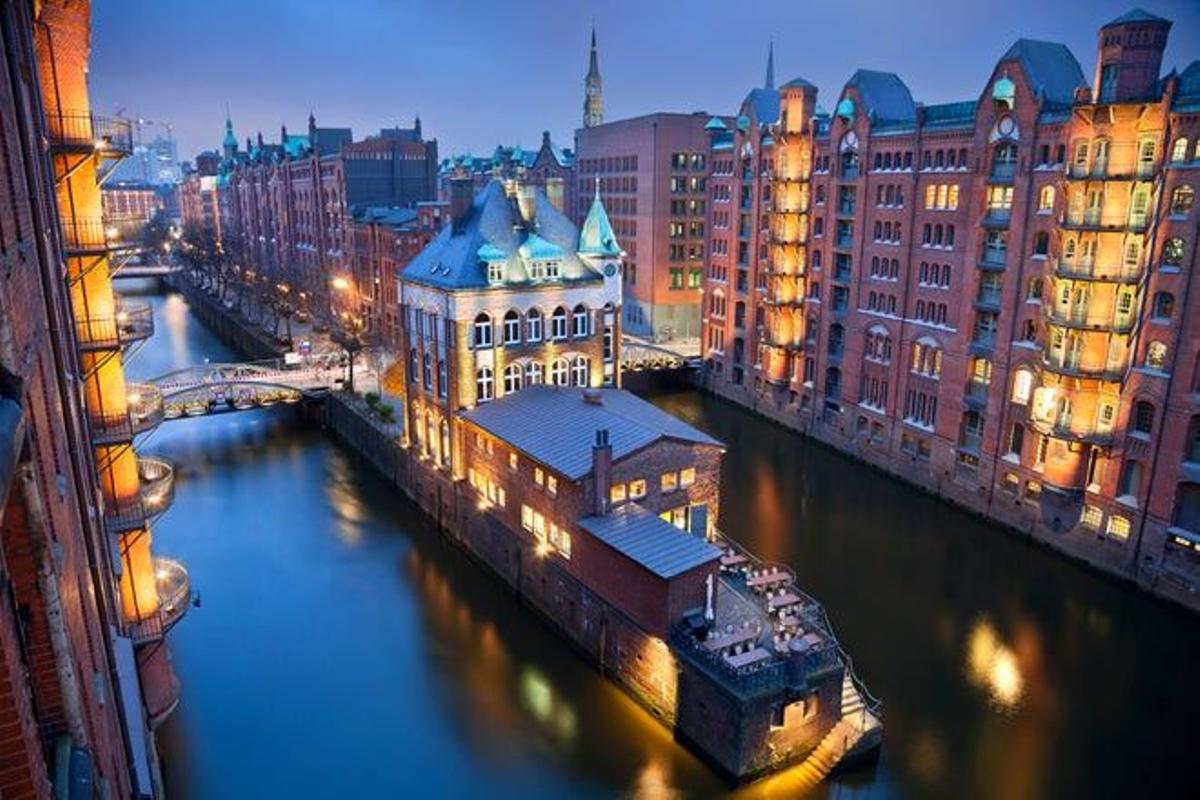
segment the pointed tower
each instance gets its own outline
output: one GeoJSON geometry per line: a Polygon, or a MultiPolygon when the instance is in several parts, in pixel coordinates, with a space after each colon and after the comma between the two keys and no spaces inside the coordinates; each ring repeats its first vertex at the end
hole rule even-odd
{"type": "Polygon", "coordinates": [[[227,107],[227,117],[225,123],[225,133],[223,141],[223,155],[226,160],[232,160],[235,156],[237,151],[238,143],[233,131],[231,117],[227,107]]]}
{"type": "Polygon", "coordinates": [[[773,48],[773,40],[769,46],[769,50],[764,88],[770,90],[774,89],[775,78],[774,73],[773,48]]]}
{"type": "Polygon", "coordinates": [[[600,179],[596,177],[594,199],[588,214],[580,230],[578,253],[582,256],[588,256],[599,259],[619,259],[623,254],[600,196],[600,179]]]}
{"type": "Polygon", "coordinates": [[[602,84],[598,64],[598,57],[595,30],[593,26],[591,40],[589,70],[585,80],[585,100],[583,122],[585,129],[603,124],[603,113],[602,84]]]}

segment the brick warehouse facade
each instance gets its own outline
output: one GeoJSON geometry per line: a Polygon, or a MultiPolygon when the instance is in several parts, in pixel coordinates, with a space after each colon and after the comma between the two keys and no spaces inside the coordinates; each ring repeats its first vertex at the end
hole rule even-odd
{"type": "Polygon", "coordinates": [[[976,100],[938,105],[917,104],[896,74],[859,70],[841,90],[831,115],[816,112],[817,88],[802,80],[752,91],[735,122],[711,121],[708,266],[704,305],[705,381],[712,390],[1037,539],[1193,607],[1200,605],[1200,415],[1194,403],[1200,345],[1189,300],[1196,258],[1200,62],[1158,79],[1170,22],[1135,10],[1100,29],[1096,73],[1090,86],[1076,58],[1062,45],[1020,39],[1001,57],[976,100]]]}
{"type": "MultiPolygon", "coordinates": [[[[291,134],[283,125],[278,143],[266,142],[261,133],[240,147],[228,118],[220,156],[207,153],[197,157],[196,169],[179,184],[180,213],[185,229],[209,230],[236,265],[268,278],[271,284],[285,284],[315,310],[324,311],[330,305],[329,284],[337,276],[353,282],[361,270],[351,269],[349,251],[353,245],[355,209],[377,206],[408,209],[435,198],[437,183],[437,141],[424,139],[419,118],[412,128],[388,128],[357,142],[348,128],[320,128],[310,114],[306,134],[291,134]]],[[[384,332],[387,318],[374,299],[375,286],[354,284],[357,293],[373,300],[363,303],[366,323],[372,332],[384,332]]]]}
{"type": "Polygon", "coordinates": [[[132,430],[150,428],[124,384],[121,343],[146,333],[136,304],[122,306],[130,323],[115,331],[112,322],[119,299],[112,295],[98,181],[101,164],[118,159],[133,149],[129,124],[90,114],[85,77],[89,51],[90,6],[77,2],[16,3],[0,7],[3,49],[0,131],[5,155],[0,184],[10,204],[0,220],[4,267],[0,275],[0,781],[3,798],[48,798],[54,796],[159,797],[153,729],[178,703],[178,684],[172,673],[163,634],[183,612],[165,612],[156,573],[167,565],[152,557],[145,495],[139,496],[140,463],[132,446],[132,430]]]}

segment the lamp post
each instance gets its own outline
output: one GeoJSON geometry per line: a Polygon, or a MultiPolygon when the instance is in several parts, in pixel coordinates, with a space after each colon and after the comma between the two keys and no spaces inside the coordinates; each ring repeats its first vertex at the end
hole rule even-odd
{"type": "Polygon", "coordinates": [[[331,299],[331,313],[334,325],[331,334],[331,339],[342,346],[349,357],[347,387],[350,392],[354,393],[354,366],[357,353],[363,349],[363,335],[366,329],[366,322],[356,307],[356,293],[353,285],[346,277],[338,276],[329,281],[333,293],[331,299]],[[338,307],[338,298],[344,298],[341,311],[338,307]]]}

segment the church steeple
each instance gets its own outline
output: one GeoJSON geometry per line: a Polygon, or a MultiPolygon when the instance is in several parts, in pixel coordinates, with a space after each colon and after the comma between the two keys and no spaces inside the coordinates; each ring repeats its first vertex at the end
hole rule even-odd
{"type": "Polygon", "coordinates": [[[236,137],[234,133],[230,114],[227,106],[227,115],[225,123],[225,133],[222,145],[223,147],[223,154],[225,159],[233,159],[236,155],[238,144],[236,137]]]}
{"type": "Polygon", "coordinates": [[[770,45],[769,50],[764,88],[770,90],[774,89],[775,78],[774,73],[773,46],[773,40],[770,45]]]}
{"type": "Polygon", "coordinates": [[[593,26],[591,34],[591,40],[589,70],[585,79],[585,99],[583,123],[585,127],[593,127],[603,124],[602,84],[599,69],[595,30],[593,26]]]}

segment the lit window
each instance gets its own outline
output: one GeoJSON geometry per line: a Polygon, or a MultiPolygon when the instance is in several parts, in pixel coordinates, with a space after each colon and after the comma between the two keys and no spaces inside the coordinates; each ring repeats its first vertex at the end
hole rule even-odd
{"type": "Polygon", "coordinates": [[[689,467],[682,470],[679,475],[679,484],[683,487],[689,487],[695,483],[696,475],[696,471],[694,467],[689,467]]]}
{"type": "Polygon", "coordinates": [[[556,496],[557,492],[557,478],[554,476],[547,476],[546,483],[546,491],[552,496],[556,496]]]}
{"type": "Polygon", "coordinates": [[[668,472],[661,475],[661,491],[664,493],[672,492],[678,488],[678,474],[674,472],[668,472]]]}
{"type": "Polygon", "coordinates": [[[514,452],[509,453],[509,464],[510,468],[514,470],[518,468],[518,455],[514,452]]]}
{"type": "Polygon", "coordinates": [[[637,479],[629,482],[629,497],[635,499],[644,498],[647,493],[647,482],[643,479],[637,479]]]}
{"type": "Polygon", "coordinates": [[[1125,540],[1129,537],[1130,529],[1130,522],[1128,518],[1122,516],[1114,515],[1108,519],[1107,531],[1108,535],[1121,540],[1125,540]]]}
{"type": "Polygon", "coordinates": [[[534,472],[534,479],[536,484],[540,487],[544,485],[545,481],[545,474],[543,470],[539,467],[535,467],[534,472]]]}
{"type": "Polygon", "coordinates": [[[1085,504],[1081,518],[1081,523],[1086,527],[1092,530],[1099,530],[1103,521],[1103,512],[1099,507],[1085,504]]]}
{"type": "Polygon", "coordinates": [[[625,483],[616,483],[611,486],[610,493],[610,501],[614,504],[625,501],[627,497],[627,488],[625,483]]]}
{"type": "Polygon", "coordinates": [[[1028,403],[1032,389],[1033,379],[1032,373],[1026,370],[1018,370],[1015,375],[1012,396],[1012,401],[1024,405],[1028,403]]]}

